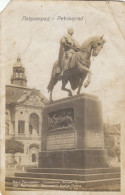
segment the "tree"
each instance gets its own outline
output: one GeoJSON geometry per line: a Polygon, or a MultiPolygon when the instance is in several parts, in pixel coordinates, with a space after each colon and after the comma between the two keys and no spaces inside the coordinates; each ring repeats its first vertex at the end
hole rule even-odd
{"type": "Polygon", "coordinates": [[[118,160],[119,163],[120,161],[120,143],[119,145],[117,144],[116,143],[115,138],[111,135],[109,133],[107,129],[105,127],[104,130],[104,136],[105,148],[107,152],[107,160],[115,158],[119,159],[118,160]]]}
{"type": "Polygon", "coordinates": [[[18,140],[17,142],[13,136],[10,140],[6,140],[5,145],[5,153],[9,153],[13,154],[13,159],[11,163],[12,164],[17,164],[17,162],[15,158],[15,154],[19,152],[22,153],[24,153],[24,145],[20,142],[18,140]]]}
{"type": "Polygon", "coordinates": [[[105,140],[104,138],[105,144],[105,149],[106,149],[109,156],[111,157],[115,157],[116,155],[115,150],[116,146],[115,145],[115,141],[113,137],[106,132],[105,133],[105,140]]]}

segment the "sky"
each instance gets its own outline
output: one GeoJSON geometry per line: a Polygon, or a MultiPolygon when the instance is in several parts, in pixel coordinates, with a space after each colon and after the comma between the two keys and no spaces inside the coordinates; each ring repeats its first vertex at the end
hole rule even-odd
{"type": "MultiPolygon", "coordinates": [[[[10,84],[10,78],[12,74],[12,69],[18,55],[20,55],[23,64],[25,68],[28,81],[28,87],[38,89],[48,98],[47,86],[49,82],[53,65],[57,59],[60,45],[59,43],[62,36],[66,34],[68,27],[74,27],[74,38],[81,44],[90,37],[104,35],[106,42],[103,48],[97,57],[91,57],[91,61],[92,79],[90,84],[86,90],[83,86],[81,92],[97,95],[102,103],[104,120],[111,120],[119,124],[125,108],[125,75],[125,16],[125,6],[119,2],[97,2],[84,2],[80,1],[76,2],[59,1],[53,2],[55,1],[27,1],[19,0],[17,1],[13,0],[1,14],[1,22],[2,26],[1,35],[1,55],[2,67],[4,67],[6,76],[6,84],[10,84]],[[46,17],[55,18],[48,21],[29,21],[23,20],[23,16],[35,18],[38,17],[46,17]],[[63,21],[57,20],[57,16],[66,17],[83,17],[83,21],[63,21]]],[[[67,92],[61,91],[61,81],[55,87],[53,93],[53,99],[60,99],[67,96],[67,92]]],[[[72,94],[76,94],[75,90],[72,94]]],[[[68,83],[67,87],[70,87],[68,83]]]]}

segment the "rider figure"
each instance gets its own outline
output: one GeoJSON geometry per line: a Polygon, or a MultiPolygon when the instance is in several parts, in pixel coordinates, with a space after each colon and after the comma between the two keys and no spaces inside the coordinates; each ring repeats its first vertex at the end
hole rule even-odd
{"type": "Polygon", "coordinates": [[[73,55],[77,50],[78,52],[79,46],[79,45],[72,37],[72,36],[74,33],[74,29],[70,27],[70,29],[69,27],[67,31],[68,33],[68,34],[62,37],[60,41],[60,45],[59,58],[58,60],[59,64],[61,70],[60,77],[63,75],[63,71],[68,70],[70,61],[71,61],[73,55]]]}

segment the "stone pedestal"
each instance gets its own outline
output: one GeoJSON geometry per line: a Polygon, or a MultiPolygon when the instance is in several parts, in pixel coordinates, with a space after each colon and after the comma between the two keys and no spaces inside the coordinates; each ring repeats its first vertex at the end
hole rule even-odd
{"type": "Polygon", "coordinates": [[[79,95],[71,97],[55,101],[56,102],[46,105],[43,111],[43,119],[41,147],[41,151],[39,154],[39,168],[74,168],[78,169],[85,168],[94,168],[105,167],[106,164],[105,161],[104,138],[103,133],[103,121],[102,116],[101,103],[97,97],[92,95],[84,94],[79,95]]]}

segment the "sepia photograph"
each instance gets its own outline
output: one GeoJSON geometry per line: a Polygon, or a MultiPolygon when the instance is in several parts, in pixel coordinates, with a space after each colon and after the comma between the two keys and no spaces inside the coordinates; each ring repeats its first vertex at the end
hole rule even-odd
{"type": "Polygon", "coordinates": [[[99,1],[70,1],[12,0],[1,13],[0,29],[1,33],[0,38],[1,43],[0,50],[1,65],[0,66],[0,132],[0,150],[1,156],[0,169],[0,185],[1,193],[7,195],[30,191],[36,191],[34,194],[47,191],[51,194],[55,194],[59,192],[68,195],[73,192],[77,194],[81,192],[94,195],[98,193],[108,195],[111,191],[113,195],[124,194],[125,190],[124,183],[125,172],[124,149],[124,137],[125,99],[125,18],[125,2],[99,1]]]}

